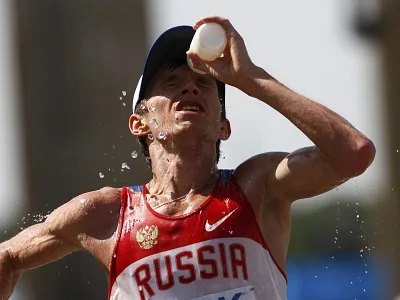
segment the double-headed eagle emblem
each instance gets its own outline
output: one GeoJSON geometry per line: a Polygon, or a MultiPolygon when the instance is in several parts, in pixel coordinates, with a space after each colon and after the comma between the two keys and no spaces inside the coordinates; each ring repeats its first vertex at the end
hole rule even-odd
{"type": "Polygon", "coordinates": [[[136,240],[139,244],[142,249],[149,249],[153,247],[157,242],[156,238],[158,237],[158,228],[155,224],[150,226],[146,225],[145,227],[141,229],[136,232],[136,240]]]}

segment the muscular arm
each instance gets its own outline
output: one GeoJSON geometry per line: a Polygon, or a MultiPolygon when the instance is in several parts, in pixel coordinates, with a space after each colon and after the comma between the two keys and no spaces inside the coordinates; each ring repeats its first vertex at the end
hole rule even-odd
{"type": "MultiPolygon", "coordinates": [[[[304,133],[316,146],[301,149],[285,155],[280,154],[273,159],[260,156],[259,161],[275,164],[274,168],[269,167],[266,176],[267,187],[266,191],[272,196],[293,201],[297,199],[318,195],[342,183],[350,178],[357,176],[363,173],[374,160],[375,150],[373,143],[342,117],[324,106],[294,92],[277,81],[260,68],[255,68],[251,78],[246,78],[247,82],[240,85],[246,87],[245,92],[267,104],[282,114],[304,133]]],[[[260,163],[261,167],[266,166],[260,163]]]]}
{"type": "Polygon", "coordinates": [[[46,221],[42,223],[34,225],[24,230],[14,237],[0,245],[0,300],[9,298],[20,275],[26,270],[33,269],[60,259],[72,252],[87,249],[93,243],[91,238],[102,239],[107,239],[113,234],[104,230],[110,221],[110,217],[118,213],[119,190],[108,188],[99,190],[87,193],[77,197],[60,207],[50,214],[46,221]],[[114,209],[115,213],[109,213],[114,209]],[[102,228],[104,232],[100,232],[102,228]],[[100,225],[96,222],[101,222],[100,225]]]}
{"type": "MultiPolygon", "coordinates": [[[[0,257],[0,300],[9,298],[21,274],[26,270],[35,268],[62,258],[68,254],[79,249],[78,245],[64,241],[63,239],[51,232],[49,224],[47,221],[43,223],[34,225],[26,229],[5,243],[1,244],[0,257]]],[[[49,216],[50,221],[53,216],[49,216]]]]}
{"type": "Polygon", "coordinates": [[[283,198],[290,201],[319,194],[339,184],[352,177],[357,176],[364,172],[373,161],[375,154],[375,149],[373,143],[343,118],[326,107],[291,90],[276,80],[261,68],[257,67],[251,60],[245,46],[244,40],[228,20],[220,17],[209,17],[198,21],[194,27],[198,28],[201,24],[209,22],[217,22],[225,29],[228,40],[224,56],[213,61],[203,61],[194,53],[188,52],[189,58],[194,67],[203,71],[226,83],[234,86],[250,96],[258,99],[283,115],[298,128],[314,143],[315,147],[304,148],[289,154],[266,154],[255,157],[244,163],[237,173],[247,173],[247,180],[267,183],[267,193],[276,198],[283,198]]]}

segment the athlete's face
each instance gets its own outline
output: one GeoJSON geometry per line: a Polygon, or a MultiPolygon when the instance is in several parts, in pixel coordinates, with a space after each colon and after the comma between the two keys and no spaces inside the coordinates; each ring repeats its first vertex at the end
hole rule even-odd
{"type": "Polygon", "coordinates": [[[214,78],[208,75],[202,75],[195,73],[187,66],[182,66],[173,69],[169,68],[162,70],[158,75],[154,77],[147,90],[146,97],[146,111],[144,115],[145,122],[154,136],[153,138],[173,136],[183,132],[188,132],[192,134],[200,134],[208,139],[216,141],[220,139],[224,140],[228,138],[230,134],[229,120],[221,120],[221,105],[218,96],[218,91],[216,81],[214,78]]]}

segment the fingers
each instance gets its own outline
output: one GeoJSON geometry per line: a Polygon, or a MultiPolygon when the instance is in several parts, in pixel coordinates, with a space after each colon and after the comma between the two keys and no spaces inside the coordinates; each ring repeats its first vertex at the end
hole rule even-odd
{"type": "Polygon", "coordinates": [[[212,23],[212,22],[220,24],[225,30],[229,29],[233,27],[228,19],[217,16],[213,16],[211,17],[207,17],[197,21],[193,27],[197,30],[202,24],[208,23],[212,23]]]}
{"type": "Polygon", "coordinates": [[[196,30],[202,25],[206,23],[216,23],[222,26],[224,29],[226,33],[228,40],[232,38],[238,39],[242,39],[242,38],[235,28],[233,26],[229,20],[225,18],[217,16],[213,16],[211,17],[207,17],[197,21],[193,27],[196,30]]]}
{"type": "Polygon", "coordinates": [[[207,72],[207,68],[208,69],[205,62],[202,60],[201,59],[196,53],[188,51],[187,54],[188,60],[190,61],[190,65],[194,67],[194,68],[202,71],[207,72]]]}

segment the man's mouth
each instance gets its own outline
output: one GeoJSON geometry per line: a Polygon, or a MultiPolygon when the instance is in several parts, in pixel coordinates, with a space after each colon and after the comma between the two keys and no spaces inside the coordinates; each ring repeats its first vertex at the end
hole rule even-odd
{"type": "Polygon", "coordinates": [[[191,111],[196,112],[200,111],[200,108],[198,106],[192,105],[184,105],[186,106],[182,106],[178,111],[191,111]]]}

